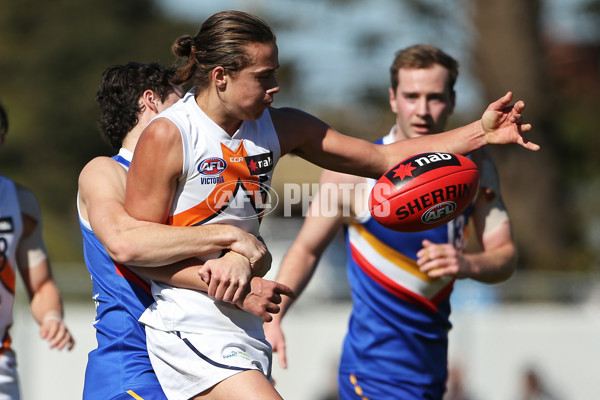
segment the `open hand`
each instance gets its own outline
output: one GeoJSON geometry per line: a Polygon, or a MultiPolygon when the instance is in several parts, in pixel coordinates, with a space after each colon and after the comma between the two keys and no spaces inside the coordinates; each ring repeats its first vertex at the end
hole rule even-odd
{"type": "Polygon", "coordinates": [[[277,314],[280,310],[279,305],[282,299],[282,295],[294,298],[295,296],[294,292],[287,286],[277,282],[268,280],[258,277],[253,277],[250,282],[250,286],[249,290],[241,300],[235,303],[242,309],[262,318],[264,322],[269,322],[273,319],[271,314],[277,314]]]}
{"type": "Polygon", "coordinates": [[[540,146],[532,142],[527,141],[522,134],[531,130],[532,128],[531,124],[524,124],[521,112],[525,109],[525,103],[521,100],[517,101],[514,105],[511,105],[513,94],[509,91],[505,96],[490,104],[482,116],[481,120],[481,124],[485,134],[485,139],[487,144],[501,144],[516,143],[530,150],[536,151],[540,149],[540,146]]]}

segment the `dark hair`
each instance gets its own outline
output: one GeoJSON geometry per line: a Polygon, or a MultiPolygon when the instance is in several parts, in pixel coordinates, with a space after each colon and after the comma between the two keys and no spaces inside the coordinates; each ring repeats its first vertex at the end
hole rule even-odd
{"type": "Polygon", "coordinates": [[[0,135],[5,135],[8,131],[8,119],[7,114],[2,103],[0,101],[0,135]]]}
{"type": "Polygon", "coordinates": [[[396,52],[394,60],[390,68],[391,86],[395,91],[399,83],[398,78],[398,71],[401,69],[420,69],[429,68],[436,64],[443,66],[449,71],[448,89],[453,93],[458,74],[458,63],[455,59],[444,52],[440,49],[434,46],[423,44],[418,44],[406,48],[396,52]]]}
{"type": "Polygon", "coordinates": [[[161,101],[165,101],[169,95],[175,90],[170,81],[173,75],[173,71],[164,67],[157,63],[144,64],[134,62],[130,62],[125,65],[115,65],[108,68],[103,72],[100,85],[96,98],[102,113],[99,123],[99,127],[104,138],[114,149],[118,149],[122,146],[122,142],[128,133],[139,121],[139,116],[142,110],[138,100],[146,90],[151,90],[159,96],[161,101]]]}
{"type": "Polygon", "coordinates": [[[224,11],[215,14],[208,18],[201,26],[195,37],[185,35],[177,38],[172,46],[173,53],[178,57],[187,57],[187,61],[181,61],[177,68],[172,82],[176,85],[182,85],[194,78],[194,85],[201,90],[207,87],[211,71],[216,67],[221,66],[230,73],[235,74],[252,63],[246,52],[245,45],[252,43],[275,43],[276,37],[269,25],[261,19],[253,15],[239,11],[224,11]]]}

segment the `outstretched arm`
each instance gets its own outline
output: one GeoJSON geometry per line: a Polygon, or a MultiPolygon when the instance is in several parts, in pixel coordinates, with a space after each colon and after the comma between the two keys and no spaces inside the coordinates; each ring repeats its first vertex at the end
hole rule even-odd
{"type": "Polygon", "coordinates": [[[40,336],[48,341],[50,348],[56,348],[60,350],[66,347],[69,351],[74,347],[75,341],[63,320],[63,307],[60,293],[52,278],[50,266],[43,239],[41,213],[34,195],[29,191],[23,188],[18,188],[19,199],[23,213],[24,230],[17,249],[17,262],[19,271],[30,300],[30,305],[33,316],[40,326],[40,336]]]}
{"type": "Polygon", "coordinates": [[[322,167],[341,172],[378,179],[384,173],[407,156],[431,151],[467,154],[488,144],[503,144],[516,143],[530,150],[538,150],[539,146],[524,139],[522,134],[531,130],[531,125],[522,123],[522,112],[525,106],[524,101],[518,101],[511,107],[512,93],[509,93],[489,105],[479,121],[447,132],[399,141],[388,145],[376,145],[363,140],[342,135],[317,118],[297,110],[289,109],[271,109],[272,118],[280,139],[282,154],[290,152],[322,167]]]}

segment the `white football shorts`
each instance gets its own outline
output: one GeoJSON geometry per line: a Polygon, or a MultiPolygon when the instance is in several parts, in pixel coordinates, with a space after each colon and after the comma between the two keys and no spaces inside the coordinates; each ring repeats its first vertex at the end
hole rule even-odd
{"type": "Polygon", "coordinates": [[[271,363],[272,349],[269,343],[264,339],[260,340],[241,333],[216,332],[204,333],[169,332],[155,329],[146,325],[147,345],[150,359],[158,379],[166,395],[169,400],[186,400],[210,388],[220,382],[244,370],[255,369],[260,371],[271,381],[271,363]]]}

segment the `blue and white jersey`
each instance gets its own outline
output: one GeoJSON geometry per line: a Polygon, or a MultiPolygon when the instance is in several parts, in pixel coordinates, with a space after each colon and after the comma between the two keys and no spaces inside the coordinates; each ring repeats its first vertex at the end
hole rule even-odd
{"type": "MultiPolygon", "coordinates": [[[[416,263],[416,254],[422,247],[422,240],[427,239],[436,243],[452,243],[457,249],[465,246],[469,215],[472,209],[471,205],[465,212],[449,223],[438,228],[422,232],[404,233],[390,230],[377,223],[367,211],[352,222],[345,228],[348,255],[347,272],[352,291],[353,307],[340,365],[340,380],[350,376],[359,382],[364,379],[384,381],[391,385],[407,383],[418,385],[439,385],[443,389],[447,374],[447,353],[450,307],[449,299],[453,288],[454,279],[447,277],[432,279],[420,271],[416,263]]],[[[385,144],[392,142],[392,133],[376,143],[385,144]]],[[[374,186],[375,180],[369,180],[374,186]]]]}

